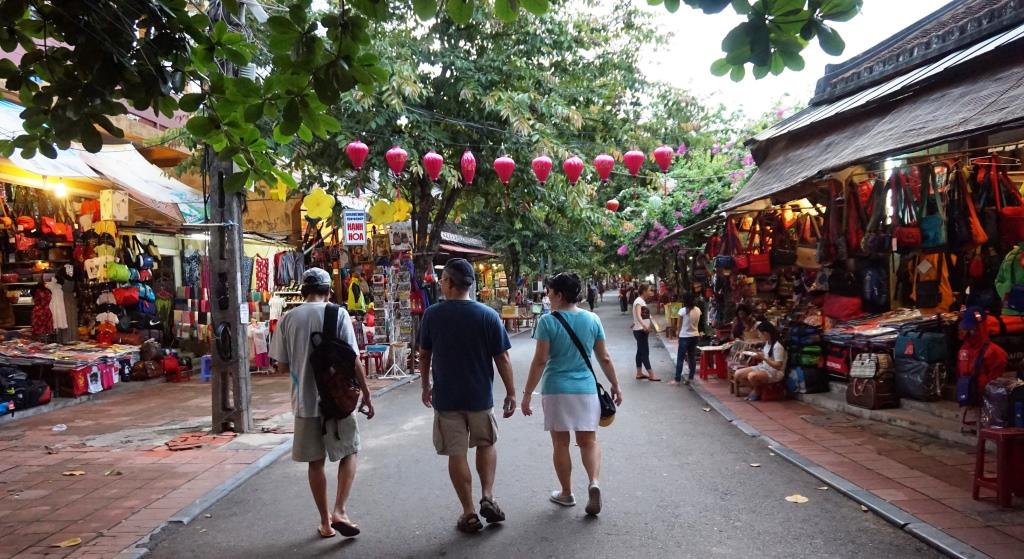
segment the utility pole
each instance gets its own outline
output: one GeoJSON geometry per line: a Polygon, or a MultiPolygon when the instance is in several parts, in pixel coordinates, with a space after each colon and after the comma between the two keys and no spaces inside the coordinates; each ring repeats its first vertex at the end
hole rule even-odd
{"type": "MultiPolygon", "coordinates": [[[[212,431],[218,433],[231,430],[240,434],[253,431],[251,405],[251,385],[247,341],[248,306],[245,302],[247,295],[241,292],[241,278],[243,247],[242,210],[244,191],[240,193],[226,193],[224,186],[226,178],[233,172],[233,163],[218,158],[208,144],[204,161],[211,188],[211,198],[207,204],[211,209],[209,269],[210,267],[210,298],[211,322],[214,328],[214,349],[212,356],[211,394],[212,398],[212,431]]],[[[219,0],[210,3],[208,14],[212,23],[223,20],[231,26],[245,25],[243,20],[235,20],[219,0]]],[[[226,76],[237,76],[237,68],[228,61],[219,59],[218,64],[226,76]]]]}

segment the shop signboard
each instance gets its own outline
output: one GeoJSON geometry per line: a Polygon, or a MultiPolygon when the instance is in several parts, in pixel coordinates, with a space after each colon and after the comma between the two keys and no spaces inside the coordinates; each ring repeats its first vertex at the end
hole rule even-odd
{"type": "Polygon", "coordinates": [[[366,212],[362,210],[350,210],[346,209],[344,212],[344,244],[347,246],[365,246],[367,233],[366,228],[366,212]]]}

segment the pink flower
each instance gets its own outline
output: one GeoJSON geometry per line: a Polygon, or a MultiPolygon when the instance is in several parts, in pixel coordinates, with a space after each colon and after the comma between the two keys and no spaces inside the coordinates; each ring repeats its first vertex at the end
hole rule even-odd
{"type": "Polygon", "coordinates": [[[775,116],[777,119],[781,119],[784,117],[785,113],[788,109],[784,107],[781,107],[775,110],[775,116]]]}
{"type": "Polygon", "coordinates": [[[724,151],[728,151],[732,149],[734,146],[734,142],[730,141],[731,142],[727,142],[724,147],[724,151]]]}
{"type": "Polygon", "coordinates": [[[695,215],[700,213],[709,206],[709,201],[702,196],[701,196],[691,205],[691,212],[695,215]]]}
{"type": "Polygon", "coordinates": [[[627,245],[623,244],[616,251],[618,256],[626,256],[628,253],[628,249],[627,245]]]}
{"type": "Polygon", "coordinates": [[[677,211],[674,212],[675,216],[677,219],[681,219],[683,218],[683,214],[682,212],[677,210],[677,211]]]}
{"type": "Polygon", "coordinates": [[[680,224],[676,224],[674,228],[674,231],[679,231],[683,229],[683,226],[680,224]]]}
{"type": "Polygon", "coordinates": [[[752,155],[753,154],[748,153],[742,158],[742,162],[744,166],[752,166],[754,163],[754,159],[752,155]]]}
{"type": "Polygon", "coordinates": [[[677,149],[676,153],[679,155],[684,155],[687,153],[688,149],[686,144],[684,143],[680,143],[679,147],[677,149]]]}
{"type": "Polygon", "coordinates": [[[721,151],[721,146],[717,143],[715,143],[711,148],[711,153],[712,155],[716,155],[720,153],[721,151]]]}
{"type": "Polygon", "coordinates": [[[735,183],[737,182],[746,176],[745,171],[741,170],[737,170],[730,173],[729,176],[732,182],[735,183]]]}

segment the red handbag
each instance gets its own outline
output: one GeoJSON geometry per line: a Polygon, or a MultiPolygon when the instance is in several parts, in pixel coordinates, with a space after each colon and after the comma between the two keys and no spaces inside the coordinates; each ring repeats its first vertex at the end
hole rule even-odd
{"type": "Polygon", "coordinates": [[[825,360],[825,368],[829,373],[839,375],[845,376],[849,375],[850,369],[850,349],[842,346],[834,345],[830,345],[825,360]]]}
{"type": "Polygon", "coordinates": [[[838,295],[834,293],[827,293],[825,298],[822,310],[824,315],[830,318],[840,321],[845,321],[854,318],[863,314],[861,298],[848,296],[838,295]]]}
{"type": "Polygon", "coordinates": [[[908,186],[905,175],[900,171],[895,171],[897,175],[897,181],[900,187],[895,190],[897,207],[896,212],[900,225],[895,228],[894,233],[896,240],[896,247],[898,251],[902,252],[915,250],[921,246],[922,242],[921,232],[914,206],[913,194],[908,186]]]}
{"type": "Polygon", "coordinates": [[[15,239],[16,252],[24,252],[30,250],[35,247],[37,239],[28,235],[21,233],[17,233],[15,239]]]}
{"type": "Polygon", "coordinates": [[[747,250],[749,262],[747,273],[752,276],[763,276],[770,275],[772,270],[770,258],[770,249],[765,247],[765,239],[767,232],[763,222],[763,215],[759,214],[755,219],[750,231],[748,241],[747,250]],[[759,243],[759,252],[754,252],[754,248],[753,244],[756,235],[759,243]]]}
{"type": "Polygon", "coordinates": [[[725,249],[723,249],[723,254],[733,256],[734,268],[739,272],[746,272],[749,267],[749,259],[748,254],[744,253],[741,245],[737,228],[734,219],[728,219],[726,227],[726,234],[725,249]]]}
{"type": "Polygon", "coordinates": [[[994,185],[996,207],[998,212],[998,230],[1001,241],[1004,247],[1014,245],[1024,240],[1024,202],[1017,187],[1004,170],[996,168],[996,158],[992,156],[991,170],[992,178],[990,182],[994,185]],[[1011,193],[1016,204],[1011,206],[1004,204],[1001,193],[1004,188],[1011,193]],[[1002,187],[995,186],[1002,182],[1002,187]]]}
{"type": "Polygon", "coordinates": [[[133,307],[138,305],[139,301],[139,289],[136,287],[120,287],[113,290],[113,295],[117,304],[123,307],[133,307]]]}
{"type": "Polygon", "coordinates": [[[14,283],[18,282],[20,278],[19,274],[15,273],[5,273],[0,276],[0,281],[7,283],[14,283]]]}

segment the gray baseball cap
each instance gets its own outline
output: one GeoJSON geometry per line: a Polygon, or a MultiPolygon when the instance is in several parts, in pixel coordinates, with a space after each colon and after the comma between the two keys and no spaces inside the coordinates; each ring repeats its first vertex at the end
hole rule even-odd
{"type": "Polygon", "coordinates": [[[316,285],[331,286],[331,277],[329,273],[322,269],[317,267],[314,267],[306,270],[303,274],[302,279],[302,285],[316,285]]]}

